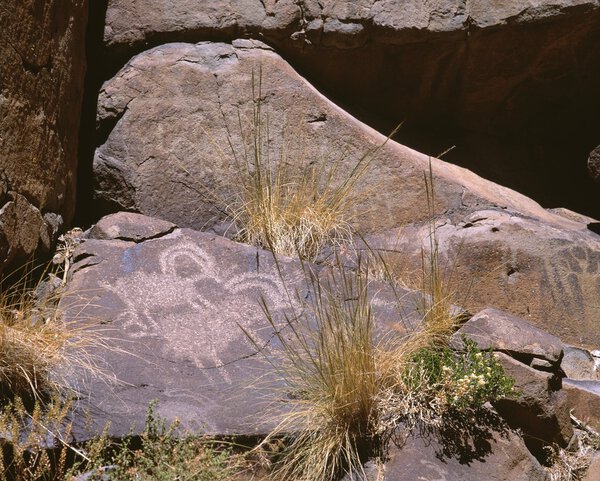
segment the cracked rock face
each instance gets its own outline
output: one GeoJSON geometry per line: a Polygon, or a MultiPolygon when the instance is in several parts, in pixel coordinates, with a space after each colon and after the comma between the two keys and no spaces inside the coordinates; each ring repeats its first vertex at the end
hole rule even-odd
{"type": "Polygon", "coordinates": [[[444,158],[471,169],[489,179],[515,189],[550,207],[563,206],[596,217],[600,216],[600,192],[586,174],[585,151],[600,141],[595,125],[600,98],[597,86],[600,82],[600,5],[597,0],[509,0],[505,1],[423,0],[300,0],[245,0],[223,1],[179,0],[173,3],[162,0],[111,0],[108,4],[104,43],[111,64],[120,66],[141,50],[168,42],[212,40],[229,41],[241,37],[263,39],[295,67],[305,73],[338,103],[351,106],[371,124],[386,132],[402,121],[406,121],[398,136],[402,143],[434,156],[452,146],[457,146],[444,158]]]}
{"type": "MultiPolygon", "coordinates": [[[[325,165],[344,154],[340,171],[349,172],[360,158],[384,143],[385,138],[329,101],[293,70],[281,57],[259,42],[239,40],[232,43],[166,44],[134,57],[114,78],[104,84],[98,99],[98,129],[106,134],[106,141],[97,148],[94,160],[95,196],[106,212],[129,210],[158,217],[181,226],[207,230],[221,220],[223,207],[232,196],[239,181],[235,157],[243,159],[243,137],[248,137],[252,127],[252,75],[262,71],[262,108],[269,116],[269,152],[273,158],[286,154],[288,162],[303,166],[311,162],[325,165]],[[229,146],[228,134],[232,141],[233,153],[229,146]]],[[[428,210],[423,178],[431,158],[391,141],[373,154],[370,167],[360,182],[364,193],[356,207],[356,222],[362,232],[379,231],[428,218],[428,210]]],[[[515,192],[487,181],[463,169],[432,158],[437,207],[441,211],[470,209],[476,206],[500,206],[563,225],[578,228],[575,223],[541,209],[538,204],[515,192]]]]}
{"type": "MultiPolygon", "coordinates": [[[[547,474],[540,464],[526,448],[521,438],[510,432],[499,433],[482,431],[470,439],[474,445],[461,446],[457,443],[447,442],[444,446],[444,439],[436,439],[435,436],[409,437],[401,447],[392,446],[385,467],[385,479],[392,481],[404,481],[420,479],[428,479],[442,481],[478,481],[482,480],[499,481],[507,480],[522,481],[547,481],[547,474]]],[[[370,479],[377,479],[375,469],[370,479]]]]}
{"type": "Polygon", "coordinates": [[[48,248],[63,220],[68,223],[72,219],[75,207],[75,178],[77,154],[77,140],[84,76],[84,43],[87,18],[87,2],[68,2],[68,7],[57,1],[25,2],[6,0],[0,8],[0,23],[2,30],[0,41],[0,55],[2,62],[0,73],[0,150],[2,186],[0,192],[0,272],[6,263],[25,261],[39,245],[48,248]]]}

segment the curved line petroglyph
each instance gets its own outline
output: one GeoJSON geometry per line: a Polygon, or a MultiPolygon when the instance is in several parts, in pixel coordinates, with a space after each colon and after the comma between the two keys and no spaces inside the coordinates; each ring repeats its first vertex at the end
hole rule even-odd
{"type": "Polygon", "coordinates": [[[147,272],[140,269],[135,269],[112,284],[105,284],[105,288],[117,295],[125,306],[120,321],[128,336],[133,338],[156,337],[164,339],[166,349],[193,361],[199,368],[222,366],[232,360],[224,357],[240,357],[252,353],[252,348],[240,326],[244,327],[254,338],[264,338],[259,331],[268,327],[259,303],[261,297],[274,312],[290,306],[282,283],[276,272],[268,273],[239,272],[239,268],[219,264],[215,258],[192,241],[163,250],[158,260],[159,272],[147,272]],[[248,349],[245,353],[240,347],[245,345],[248,349]],[[228,347],[234,352],[227,352],[228,347]]]}

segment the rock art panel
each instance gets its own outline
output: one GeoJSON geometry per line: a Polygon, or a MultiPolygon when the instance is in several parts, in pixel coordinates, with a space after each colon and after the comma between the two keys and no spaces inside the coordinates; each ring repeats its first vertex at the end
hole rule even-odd
{"type": "MultiPolygon", "coordinates": [[[[63,304],[68,319],[101,331],[109,345],[93,350],[100,364],[115,380],[105,386],[102,379],[87,380],[79,410],[91,413],[92,430],[102,429],[104,422],[111,420],[111,435],[126,435],[133,423],[141,430],[148,405],[153,399],[158,399],[158,414],[172,420],[179,417],[184,428],[222,434],[231,433],[251,434],[263,432],[275,422],[274,414],[270,415],[269,405],[277,395],[273,388],[274,380],[263,355],[257,354],[259,347],[271,342],[273,332],[260,306],[263,300],[278,320],[294,306],[286,289],[294,289],[305,276],[298,262],[281,258],[278,270],[270,253],[235,243],[216,236],[184,229],[177,229],[161,236],[138,243],[116,239],[88,239],[79,246],[75,254],[74,274],[63,304]]],[[[92,434],[79,425],[74,430],[79,440],[92,434]]],[[[142,221],[140,231],[147,230],[142,221]]]]}
{"type": "MultiPolygon", "coordinates": [[[[219,222],[223,207],[214,205],[231,197],[238,182],[234,155],[243,159],[242,138],[249,135],[252,124],[252,92],[257,90],[257,78],[262,71],[262,107],[269,117],[271,158],[285,155],[287,162],[327,164],[344,154],[339,171],[348,172],[362,156],[383,144],[385,137],[358,121],[324,97],[267,46],[257,41],[239,40],[232,43],[166,44],[134,57],[114,78],[104,84],[98,100],[98,127],[109,134],[105,142],[97,148],[94,160],[95,196],[105,213],[117,210],[131,210],[197,229],[209,229],[219,222]],[[234,152],[230,152],[228,135],[232,142],[234,152]],[[146,135],[151,124],[153,135],[146,135]]],[[[423,177],[429,169],[429,157],[391,141],[373,155],[369,169],[360,183],[365,193],[356,209],[356,223],[363,232],[378,231],[427,218],[428,210],[423,177]]],[[[579,228],[574,222],[546,211],[525,196],[482,179],[471,172],[432,158],[437,207],[441,212],[497,205],[571,228],[579,228]]]]}
{"type": "Polygon", "coordinates": [[[246,36],[264,40],[341,104],[348,105],[385,132],[404,119],[405,123],[398,137],[405,144],[434,156],[452,146],[457,146],[445,158],[494,181],[511,187],[550,207],[563,206],[598,217],[600,213],[598,190],[586,175],[584,150],[599,143],[595,120],[599,105],[600,62],[596,54],[600,46],[600,6],[596,0],[473,1],[457,0],[369,0],[301,1],[281,0],[276,2],[179,0],[166,3],[162,0],[111,0],[108,5],[104,35],[105,54],[112,68],[118,68],[139,51],[168,42],[229,41],[246,36]]]}
{"type": "MultiPolygon", "coordinates": [[[[473,313],[487,307],[502,309],[522,318],[566,342],[595,349],[600,343],[600,236],[588,230],[581,224],[581,230],[564,230],[534,219],[500,210],[485,210],[451,218],[442,215],[435,223],[442,273],[446,280],[448,290],[457,298],[452,301],[473,313]]],[[[410,264],[414,272],[419,272],[421,247],[429,248],[430,225],[413,225],[368,239],[372,247],[384,246],[397,251],[397,256],[402,262],[410,264]]]]}

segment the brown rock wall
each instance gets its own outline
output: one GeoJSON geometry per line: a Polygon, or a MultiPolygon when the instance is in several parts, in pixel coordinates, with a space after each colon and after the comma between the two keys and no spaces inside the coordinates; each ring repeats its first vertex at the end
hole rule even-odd
{"type": "MultiPolygon", "coordinates": [[[[0,56],[2,63],[0,74],[0,165],[6,190],[16,192],[19,197],[18,205],[30,204],[26,211],[37,211],[35,223],[45,222],[42,216],[47,213],[59,214],[67,224],[71,221],[75,206],[75,178],[77,159],[77,139],[85,69],[84,38],[87,19],[87,0],[56,1],[27,1],[5,0],[0,6],[0,56]]],[[[6,218],[6,205],[0,220],[2,236],[0,271],[4,263],[32,253],[38,245],[39,229],[27,221],[30,217],[17,215],[15,224],[6,218]]],[[[46,231],[54,231],[53,227],[48,225],[46,231]]],[[[11,201],[5,197],[1,204],[11,201]]]]}

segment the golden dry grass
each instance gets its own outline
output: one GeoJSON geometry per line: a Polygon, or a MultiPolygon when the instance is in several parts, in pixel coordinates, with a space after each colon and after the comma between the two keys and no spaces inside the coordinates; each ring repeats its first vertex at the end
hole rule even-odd
{"type": "Polygon", "coordinates": [[[59,304],[62,294],[62,286],[57,278],[49,274],[47,283],[33,282],[32,275],[26,275],[11,284],[3,283],[4,287],[0,293],[0,400],[5,403],[19,397],[28,405],[47,399],[57,392],[64,393],[73,389],[73,372],[89,375],[103,375],[90,351],[92,347],[105,346],[101,331],[83,322],[65,322],[59,304]]]}
{"type": "Polygon", "coordinates": [[[261,80],[253,80],[253,90],[254,105],[249,129],[244,127],[240,115],[239,130],[246,133],[242,136],[243,149],[236,149],[229,135],[229,142],[235,165],[237,186],[232,189],[236,192],[225,208],[239,228],[238,240],[271,250],[276,254],[296,255],[303,259],[314,260],[326,245],[334,245],[350,241],[352,237],[351,221],[354,208],[367,191],[361,181],[375,153],[382,145],[366,152],[353,164],[346,159],[344,152],[330,159],[289,159],[284,130],[281,141],[281,151],[276,155],[272,153],[270,129],[268,115],[263,114],[261,101],[261,80]]]}
{"type": "MultiPolygon", "coordinates": [[[[289,410],[282,417],[279,425],[265,440],[261,447],[283,437],[285,446],[275,457],[271,478],[275,480],[325,481],[338,479],[346,473],[354,480],[367,479],[362,464],[368,457],[381,459],[385,454],[385,445],[394,437],[417,428],[435,429],[441,425],[441,418],[454,409],[473,410],[496,396],[509,395],[513,383],[503,375],[502,368],[488,355],[481,353],[472,345],[465,350],[464,358],[448,349],[449,338],[457,329],[461,320],[441,271],[435,227],[432,223],[429,235],[429,249],[422,249],[420,282],[423,295],[420,324],[402,335],[376,333],[376,321],[369,292],[370,276],[374,273],[395,292],[399,323],[408,328],[401,318],[403,300],[399,297],[398,282],[382,254],[367,249],[371,255],[357,257],[357,264],[351,272],[343,268],[339,258],[332,268],[316,274],[306,267],[309,296],[282,321],[275,318],[265,304],[263,308],[277,338],[279,347],[267,358],[284,379],[289,410]]],[[[426,177],[428,197],[434,205],[431,172],[426,177]]]]}
{"type": "Polygon", "coordinates": [[[290,409],[281,419],[279,426],[266,438],[265,443],[282,436],[287,438],[284,449],[274,464],[272,478],[278,480],[296,479],[302,481],[335,480],[343,473],[350,473],[360,480],[365,474],[362,466],[365,458],[382,456],[384,443],[400,421],[429,421],[443,409],[436,410],[430,405],[425,405],[423,392],[429,394],[427,369],[414,365],[414,354],[423,349],[435,349],[456,328],[456,318],[439,306],[432,306],[433,310],[425,315],[419,328],[402,339],[393,336],[375,337],[375,320],[369,296],[369,268],[359,256],[357,268],[351,272],[337,267],[329,270],[327,275],[307,271],[310,299],[295,313],[285,319],[285,329],[281,330],[279,320],[264,306],[267,317],[276,332],[281,349],[271,360],[275,369],[284,377],[290,409]],[[414,386],[415,374],[406,372],[421,368],[421,386],[414,386]]]}

